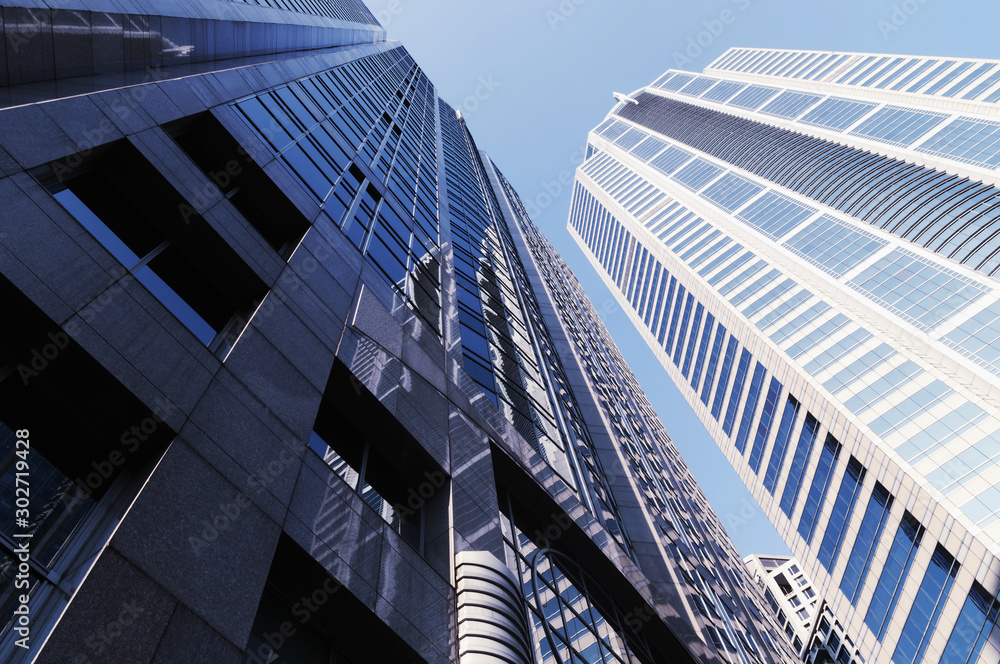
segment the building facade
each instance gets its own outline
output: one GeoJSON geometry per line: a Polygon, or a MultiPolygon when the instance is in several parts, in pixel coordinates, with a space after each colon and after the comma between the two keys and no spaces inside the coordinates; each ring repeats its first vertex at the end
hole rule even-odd
{"type": "Polygon", "coordinates": [[[6,6],[0,133],[0,290],[7,314],[0,330],[0,498],[4,523],[0,536],[0,660],[14,662],[231,663],[498,662],[714,662],[785,664],[794,658],[733,547],[575,279],[528,218],[515,192],[403,47],[390,41],[361,2],[334,0],[123,2],[115,13],[86,0],[68,0],[55,9],[6,6]]]}
{"type": "Polygon", "coordinates": [[[732,48],[700,74],[673,71],[618,101],[606,120],[590,134],[586,161],[578,170],[568,228],[815,584],[826,605],[857,645],[837,661],[902,664],[1000,662],[1000,630],[996,625],[1000,576],[1000,295],[996,275],[1000,265],[1000,150],[1000,61],[732,48]]]}
{"type": "Polygon", "coordinates": [[[743,559],[757,584],[763,588],[766,602],[774,613],[787,638],[799,656],[803,656],[812,633],[812,628],[816,623],[816,617],[821,611],[820,600],[811,581],[802,571],[796,560],[789,556],[766,556],[753,554],[743,559]]]}

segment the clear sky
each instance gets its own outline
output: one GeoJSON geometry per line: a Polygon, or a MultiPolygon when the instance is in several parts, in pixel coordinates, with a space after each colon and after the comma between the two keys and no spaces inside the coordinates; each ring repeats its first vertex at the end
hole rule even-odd
{"type": "Polygon", "coordinates": [[[438,88],[438,95],[463,112],[480,149],[487,151],[521,195],[539,228],[547,235],[581,281],[657,411],[742,553],[784,553],[788,550],[729,465],[566,231],[572,174],[582,157],[588,131],[601,122],[613,105],[612,91],[629,92],[646,85],[670,68],[699,71],[731,46],[999,58],[1000,3],[993,0],[400,0],[364,0],[395,40],[401,40],[438,88]],[[728,25],[719,20],[723,11],[731,12],[728,25]]]}

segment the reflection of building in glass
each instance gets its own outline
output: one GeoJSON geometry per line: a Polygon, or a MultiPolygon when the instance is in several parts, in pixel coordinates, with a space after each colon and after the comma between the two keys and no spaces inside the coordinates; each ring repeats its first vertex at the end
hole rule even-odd
{"type": "Polygon", "coordinates": [[[162,17],[135,5],[116,55],[102,37],[122,19],[95,12],[4,11],[4,35],[21,55],[8,53],[0,105],[0,295],[7,321],[0,331],[0,660],[61,663],[86,661],[256,663],[426,662],[593,663],[715,662],[785,664],[793,660],[758,590],[574,277],[527,217],[516,194],[403,47],[388,41],[360,1],[208,1],[164,6],[162,17]],[[155,46],[159,37],[195,47],[184,61],[155,46]],[[7,15],[50,27],[35,33],[7,15]],[[144,80],[133,74],[146,66],[157,74],[144,80]]]}
{"type": "Polygon", "coordinates": [[[1000,210],[997,104],[1000,99],[1000,61],[732,48],[701,75],[673,70],[619,103],[590,137],[586,162],[578,171],[569,229],[809,575],[830,616],[822,638],[844,626],[830,657],[880,664],[1000,662],[1000,630],[995,627],[1000,574],[1000,417],[998,413],[1000,210]]]}

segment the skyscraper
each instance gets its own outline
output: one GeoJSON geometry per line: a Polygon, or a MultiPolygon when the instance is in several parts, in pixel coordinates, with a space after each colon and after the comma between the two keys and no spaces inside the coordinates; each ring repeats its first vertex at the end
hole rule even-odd
{"type": "Polygon", "coordinates": [[[994,61],[758,49],[730,49],[701,74],[673,71],[618,101],[606,120],[590,134],[586,162],[578,169],[569,230],[826,599],[826,604],[858,646],[840,651],[839,661],[906,664],[1000,661],[1000,631],[996,626],[1000,580],[1000,289],[1000,193],[996,168],[1000,163],[1000,63],[994,61]]]}
{"type": "Polygon", "coordinates": [[[4,8],[4,103],[0,111],[0,290],[6,314],[0,329],[0,515],[0,659],[15,662],[361,663],[366,662],[715,662],[786,664],[792,657],[733,547],[576,281],[527,217],[516,193],[403,47],[389,41],[360,1],[118,3],[121,12],[73,0],[57,9],[4,8]]]}

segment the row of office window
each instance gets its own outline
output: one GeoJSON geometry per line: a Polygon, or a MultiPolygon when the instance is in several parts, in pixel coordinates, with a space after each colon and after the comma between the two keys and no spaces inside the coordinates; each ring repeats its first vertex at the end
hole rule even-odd
{"type": "Polygon", "coordinates": [[[629,105],[616,111],[620,116],[824,204],[990,275],[1000,268],[1000,192],[995,187],[853,148],[646,93],[642,94],[640,106],[629,105]],[[885,191],[899,192],[885,197],[885,191]]]}
{"type": "Polygon", "coordinates": [[[848,98],[803,92],[678,73],[669,75],[653,87],[788,120],[903,148],[911,147],[921,152],[988,169],[1000,167],[1000,123],[989,120],[848,98]]]}
{"type": "Polygon", "coordinates": [[[373,25],[380,25],[377,20],[362,2],[355,0],[233,0],[266,7],[343,20],[373,25]]]}
{"type": "Polygon", "coordinates": [[[446,179],[458,300],[458,315],[465,370],[524,437],[570,486],[576,486],[565,443],[557,425],[536,354],[530,320],[525,320],[518,294],[529,292],[507,230],[493,196],[487,194],[489,184],[471,138],[451,107],[439,100],[446,179]]]}
{"type": "MultiPolygon", "coordinates": [[[[563,365],[548,336],[535,299],[526,297],[526,312],[539,332],[536,337],[540,352],[545,359],[541,365],[553,405],[559,413],[558,421],[575,473],[580,476],[576,483],[580,499],[629,555],[635,555],[626,534],[623,530],[617,505],[608,485],[608,480],[578,402],[566,396],[572,394],[563,365]]],[[[595,337],[593,325],[588,322],[593,314],[584,307],[555,251],[534,225],[516,192],[500,171],[490,163],[521,232],[527,243],[537,267],[560,311],[560,318],[574,339],[574,346],[582,356],[597,388],[607,394],[614,394],[609,403],[623,404],[625,400],[619,382],[606,379],[611,373],[606,367],[611,355],[603,349],[597,350],[599,343],[595,337]]]]}
{"type": "Polygon", "coordinates": [[[418,314],[440,334],[440,259],[437,199],[437,125],[434,103],[434,88],[402,49],[365,58],[234,103],[235,107],[318,204],[327,218],[338,225],[418,314]]]}
{"type": "MultiPolygon", "coordinates": [[[[978,283],[901,250],[895,250],[850,281],[849,285],[922,329],[930,329],[980,300],[984,290],[978,283]]],[[[829,305],[814,300],[804,288],[785,299],[789,283],[767,286],[777,278],[777,271],[764,272],[765,262],[753,263],[728,283],[719,283],[752,259],[752,253],[747,252],[709,279],[736,306],[767,285],[766,297],[757,300],[743,312],[751,318],[775,300],[781,304],[755,322],[762,331],[770,333],[786,316],[804,307],[807,311],[771,336],[780,345],[790,336],[830,310],[829,305]],[[734,286],[755,278],[750,288],[733,293],[734,286]]],[[[864,263],[887,244],[882,239],[826,215],[814,219],[784,243],[786,247],[838,277],[864,263]],[[837,244],[823,240],[837,240],[844,255],[836,251],[837,244]]],[[[680,256],[695,268],[721,252],[701,275],[738,255],[742,248],[701,220],[674,202],[649,216],[643,224],[669,247],[678,249],[703,238],[680,256]]],[[[852,411],[859,414],[892,397],[894,393],[920,377],[914,371],[897,370],[898,364],[885,366],[887,378],[869,374],[892,358],[866,355],[826,381],[826,387],[841,397],[852,411]],[[866,374],[876,382],[854,397],[843,391],[866,374]]],[[[787,236],[801,219],[808,219],[813,210],[769,191],[739,213],[737,218],[772,238],[787,236]]],[[[970,402],[953,400],[949,409],[927,429],[939,437],[936,445],[925,435],[896,442],[897,450],[908,459],[926,456],[964,432],[957,422],[977,409],[970,402]]],[[[922,403],[912,399],[889,418],[873,417],[872,423],[880,435],[901,428],[949,395],[942,392],[922,403]]],[[[873,338],[869,333],[857,329],[845,343],[808,363],[806,368],[816,376],[873,338]]],[[[616,227],[610,244],[599,244],[598,258],[615,257],[611,277],[618,280],[625,265],[623,252],[630,237],[626,230],[616,227]]],[[[596,152],[582,170],[599,182],[608,180],[604,173],[614,172],[617,163],[609,154],[596,152]]],[[[711,200],[749,184],[727,174],[708,187],[701,195],[711,200]]],[[[805,345],[797,344],[787,349],[794,359],[799,359],[821,339],[813,335],[805,345]]],[[[968,326],[960,326],[953,335],[966,334],[960,341],[981,350],[986,346],[967,335],[968,326]]],[[[997,317],[988,310],[974,319],[979,328],[995,323],[997,317]]],[[[645,324],[659,320],[660,310],[645,306],[645,297],[637,303],[646,309],[645,324]]],[[[828,336],[844,326],[830,321],[815,331],[828,336]]],[[[981,516],[982,502],[970,503],[970,510],[981,516]]]]}
{"type": "MultiPolygon", "coordinates": [[[[701,562],[720,541],[729,542],[717,519],[703,498],[695,510],[685,508],[684,503],[701,494],[694,483],[683,481],[690,474],[678,454],[664,456],[663,451],[674,448],[651,412],[639,419],[629,410],[627,394],[640,394],[637,384],[624,392],[613,376],[632,375],[626,370],[606,366],[606,359],[612,352],[603,349],[613,347],[611,340],[589,339],[576,344],[582,348],[595,347],[593,353],[585,353],[583,358],[602,397],[602,403],[612,415],[612,422],[623,442],[623,447],[653,513],[658,515],[657,522],[665,544],[671,548],[675,562],[685,573],[692,603],[707,622],[705,629],[706,641],[726,650],[756,660],[759,656],[755,639],[739,627],[741,621],[731,614],[729,603],[743,601],[733,597],[724,602],[712,588],[712,584],[700,578],[701,562]],[[649,445],[650,426],[654,426],[661,437],[658,445],[649,445]],[[694,525],[692,514],[705,516],[700,529],[694,525]],[[664,460],[673,463],[670,467],[662,466],[664,460]]],[[[577,221],[577,229],[582,230],[581,220],[595,214],[606,224],[616,223],[603,208],[597,209],[579,188],[573,200],[571,216],[577,221]]],[[[705,343],[700,346],[700,360],[690,350],[696,346],[697,334],[692,334],[686,343],[687,357],[684,370],[697,373],[702,371],[705,363],[705,343]]],[[[638,301],[644,299],[651,304],[642,307],[646,315],[653,315],[653,298],[661,299],[660,287],[647,283],[646,287],[633,289],[632,297],[638,301]]],[[[773,627],[762,628],[759,634],[773,645],[782,641],[773,627]]],[[[615,228],[615,246],[630,244],[629,237],[619,223],[615,228]]],[[[704,308],[689,314],[689,326],[701,327],[704,308]]],[[[610,265],[613,253],[609,244],[600,251],[610,265]]],[[[731,559],[732,550],[721,549],[719,561],[731,559]]],[[[628,270],[639,270],[640,256],[628,264],[628,270]]],[[[732,578],[741,580],[745,570],[731,570],[732,578]]],[[[672,280],[661,267],[662,283],[664,287],[672,280]]],[[[626,271],[625,262],[616,262],[618,274],[626,271]]],[[[654,261],[647,255],[646,262],[655,271],[654,261]]],[[[708,314],[708,327],[712,326],[715,319],[708,314]]],[[[575,297],[578,302],[584,301],[582,294],[575,297]]]]}
{"type": "MultiPolygon", "coordinates": [[[[761,192],[763,188],[733,173],[726,173],[701,190],[701,195],[770,239],[781,242],[786,248],[839,279],[847,273],[866,263],[887,244],[885,240],[828,215],[819,215],[816,209],[802,204],[774,191],[761,192]]],[[[977,301],[987,290],[984,286],[898,248],[846,283],[925,332],[952,318],[977,301]]],[[[620,188],[607,188],[624,168],[610,155],[602,153],[587,163],[582,170],[624,205],[620,188]]],[[[648,163],[685,184],[683,173],[694,170],[703,171],[707,163],[683,153],[688,165],[681,169],[660,166],[661,159],[654,154],[648,163]]],[[[667,195],[655,189],[647,195],[655,203],[662,201],[667,195]]],[[[624,128],[621,122],[606,126],[601,135],[624,128]]],[[[637,175],[631,188],[648,187],[637,175]]],[[[646,141],[655,141],[666,150],[672,149],[665,143],[650,136],[646,141]]],[[[638,213],[627,207],[633,216],[640,216],[647,208],[643,207],[638,213]]],[[[713,241],[720,237],[716,230],[706,241],[713,241]]],[[[680,158],[673,158],[673,167],[683,163],[680,158]]]]}
{"type": "Polygon", "coordinates": [[[867,55],[752,49],[733,49],[708,67],[712,69],[791,79],[829,82],[874,89],[993,103],[1000,100],[1000,63],[934,58],[867,55]]]}
{"type": "MultiPolygon", "coordinates": [[[[778,505],[789,518],[796,516],[797,505],[803,504],[796,528],[805,541],[820,540],[818,559],[832,572],[840,554],[847,555],[846,568],[840,584],[841,590],[856,605],[873,564],[877,545],[885,528],[894,497],[877,482],[869,498],[857,537],[849,551],[842,548],[866,473],[856,458],[850,456],[833,500],[835,517],[822,526],[817,517],[831,490],[842,447],[829,433],[819,447],[821,424],[810,412],[803,415],[796,399],[787,394],[764,477],[764,487],[773,494],[779,486],[778,478],[786,473],[778,505]],[[790,449],[795,431],[799,431],[794,449],[790,449]],[[808,467],[814,467],[811,479],[807,481],[808,467]],[[810,464],[818,446],[820,456],[810,464]]],[[[757,435],[747,463],[759,473],[771,427],[776,422],[781,385],[772,378],[765,392],[766,372],[760,363],[751,371],[754,361],[747,348],[740,352],[733,336],[723,357],[725,330],[720,325],[714,345],[715,364],[723,364],[712,412],[738,451],[745,455],[748,435],[756,423],[757,435]]],[[[956,573],[958,563],[939,545],[931,565],[921,583],[920,595],[909,610],[894,660],[912,663],[920,661],[956,573]]],[[[907,513],[895,533],[888,562],[880,574],[866,620],[873,632],[882,637],[899,602],[901,589],[922,537],[923,528],[907,513]]],[[[975,649],[979,634],[969,641],[957,627],[951,638],[956,647],[975,649]]],[[[681,336],[674,347],[666,346],[676,365],[680,356],[693,345],[681,336]]],[[[686,299],[678,286],[684,313],[698,317],[698,305],[689,294],[686,299]]],[[[586,241],[586,225],[579,222],[586,214],[570,218],[586,241]]],[[[685,316],[680,303],[673,308],[683,330],[685,316]]],[[[700,336],[704,347],[712,336],[710,324],[700,336]]],[[[576,195],[582,200],[589,194],[579,190],[576,195]]],[[[709,362],[708,375],[716,371],[709,362]]],[[[626,284],[619,282],[627,297],[626,284]]]]}
{"type": "MultiPolygon", "coordinates": [[[[763,369],[757,368],[749,380],[752,358],[748,352],[738,353],[738,342],[732,337],[726,349],[724,328],[719,326],[712,344],[707,343],[713,336],[710,322],[700,334],[701,348],[697,357],[707,358],[707,374],[712,377],[722,363],[722,384],[728,384],[733,375],[727,408],[724,389],[717,390],[712,413],[717,420],[721,417],[726,435],[735,435],[734,445],[743,452],[750,428],[746,418],[752,416],[763,391],[763,369]],[[744,418],[739,428],[734,428],[739,416],[738,408],[744,389],[746,394],[744,418]]],[[[902,367],[888,372],[885,379],[872,381],[871,376],[861,382],[870,386],[852,401],[857,411],[864,412],[888,397],[909,379],[918,378],[925,372],[908,360],[903,365],[888,363],[897,354],[882,343],[845,365],[834,363],[871,340],[871,333],[859,330],[860,334],[850,334],[815,361],[816,367],[844,366],[828,380],[828,386],[837,391],[887,364],[902,367]]],[[[960,398],[931,429],[907,440],[904,448],[912,453],[917,449],[925,457],[968,430],[971,425],[982,421],[985,414],[972,404],[960,398]]],[[[952,395],[942,383],[924,381],[909,389],[915,395],[868,422],[883,435],[888,435],[952,395]]],[[[805,539],[820,538],[815,522],[817,511],[826,498],[839,450],[837,442],[829,438],[822,448],[819,471],[807,494],[799,529],[805,539]]],[[[805,467],[815,445],[818,422],[808,413],[796,449],[792,452],[787,481],[781,499],[782,510],[793,515],[805,467]]],[[[798,412],[798,403],[789,395],[782,415],[765,478],[765,484],[773,493],[785,459],[798,412]]],[[[637,273],[654,275],[645,288],[637,288],[633,279],[623,283],[624,268],[620,267],[611,275],[642,316],[645,297],[637,294],[655,286],[657,271],[661,283],[667,283],[666,271],[647,256],[645,262],[653,267],[643,267],[642,251],[633,249],[637,273]]],[[[852,457],[842,486],[835,499],[835,511],[845,516],[830,522],[846,525],[854,505],[864,472],[852,457]]],[[[629,242],[607,243],[608,231],[592,233],[592,248],[601,250],[597,257],[608,268],[629,263],[620,254],[628,255],[629,242]]],[[[676,320],[681,331],[689,318],[714,320],[691,299],[685,299],[682,287],[671,284],[687,307],[675,306],[671,317],[669,302],[661,318],[676,320]]],[[[987,471],[1000,452],[994,436],[988,435],[966,455],[976,458],[975,467],[981,472],[987,471]]],[[[757,420],[758,441],[767,439],[766,431],[776,419],[774,403],[781,390],[773,380],[757,420]]],[[[838,555],[844,534],[842,526],[823,534],[820,557],[831,567],[838,555]]],[[[793,351],[800,357],[813,346],[837,332],[845,331],[846,318],[839,322],[835,315],[832,326],[819,326],[813,338],[793,351]]],[[[943,471],[945,478],[951,473],[968,480],[976,475],[969,466],[953,460],[943,471]]],[[[695,348],[694,335],[699,330],[696,326],[685,344],[683,334],[673,348],[675,365],[688,349],[695,348]]],[[[969,515],[984,525],[989,525],[995,517],[981,518],[995,513],[1000,502],[990,500],[988,512],[975,516],[971,505],[963,507],[969,515]]],[[[611,218],[606,211],[589,211],[585,208],[570,221],[590,218],[606,222],[611,218]]],[[[748,463],[757,471],[762,463],[763,451],[756,443],[752,448],[748,463]]],[[[829,305],[813,307],[802,314],[811,319],[830,313],[829,305]]],[[[706,406],[711,395],[712,383],[706,382],[701,397],[706,406]]],[[[627,231],[616,227],[609,235],[624,237],[627,231]]],[[[578,230],[587,242],[588,229],[582,224],[578,230]]],[[[705,359],[697,361],[694,374],[700,378],[699,366],[705,359]]],[[[791,326],[800,329],[805,326],[800,322],[791,326]]],[[[747,280],[741,277],[734,282],[743,283],[747,280]]],[[[578,192],[583,201],[588,194],[578,192]]],[[[867,564],[862,556],[861,569],[867,564]]]]}

